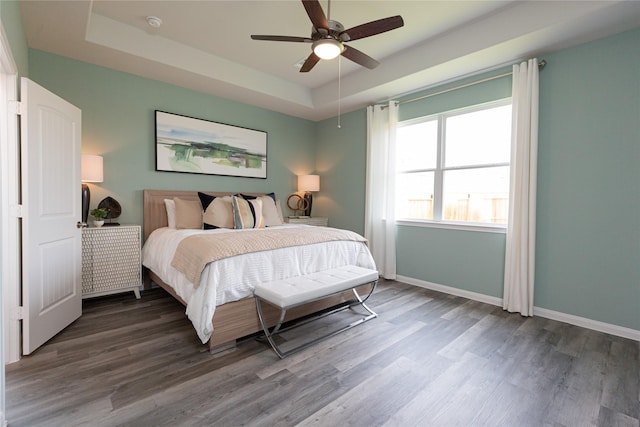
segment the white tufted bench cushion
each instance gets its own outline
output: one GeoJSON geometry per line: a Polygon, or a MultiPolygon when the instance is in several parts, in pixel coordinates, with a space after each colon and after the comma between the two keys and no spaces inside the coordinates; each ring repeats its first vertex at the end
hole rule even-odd
{"type": "Polygon", "coordinates": [[[280,308],[288,308],[326,297],[333,294],[354,288],[361,285],[378,280],[378,271],[349,265],[301,276],[269,282],[255,286],[254,295],[280,308]]]}

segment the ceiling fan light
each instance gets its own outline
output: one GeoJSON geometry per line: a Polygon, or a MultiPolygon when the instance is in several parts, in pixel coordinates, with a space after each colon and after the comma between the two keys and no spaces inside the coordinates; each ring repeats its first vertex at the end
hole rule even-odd
{"type": "Polygon", "coordinates": [[[329,60],[335,58],[342,53],[343,47],[341,43],[331,37],[326,39],[321,39],[314,42],[312,47],[315,54],[322,59],[329,60]]]}

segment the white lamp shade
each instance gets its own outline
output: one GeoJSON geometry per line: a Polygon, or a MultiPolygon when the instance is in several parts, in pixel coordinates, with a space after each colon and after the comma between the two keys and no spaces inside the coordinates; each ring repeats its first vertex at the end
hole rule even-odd
{"type": "Polygon", "coordinates": [[[298,191],[307,191],[311,192],[320,190],[320,182],[319,175],[302,175],[298,177],[298,191]]]}
{"type": "Polygon", "coordinates": [[[83,154],[81,162],[81,180],[84,182],[103,182],[103,157],[99,155],[91,155],[83,154]]]}

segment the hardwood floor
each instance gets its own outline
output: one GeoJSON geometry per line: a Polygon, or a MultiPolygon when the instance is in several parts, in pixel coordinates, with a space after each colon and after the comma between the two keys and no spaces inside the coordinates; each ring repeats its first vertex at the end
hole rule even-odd
{"type": "MultiPolygon", "coordinates": [[[[625,339],[542,318],[527,318],[505,312],[497,307],[395,282],[382,282],[369,302],[380,317],[280,361],[268,346],[249,337],[234,352],[213,358],[200,343],[181,305],[160,289],[145,291],[140,301],[129,294],[84,301],[84,315],[34,354],[6,367],[6,411],[10,426],[49,426],[102,425],[161,426],[165,425],[338,426],[640,426],[640,376],[639,343],[625,339]]],[[[284,334],[288,345],[301,336],[322,332],[325,324],[348,320],[345,312],[342,319],[330,318],[284,334]]]]}

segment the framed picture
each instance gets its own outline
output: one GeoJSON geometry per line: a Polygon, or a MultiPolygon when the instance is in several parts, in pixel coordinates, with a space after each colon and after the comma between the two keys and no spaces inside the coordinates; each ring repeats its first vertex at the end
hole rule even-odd
{"type": "Polygon", "coordinates": [[[161,171],[259,178],[267,178],[267,132],[244,128],[155,110],[156,170],[161,171]]]}

